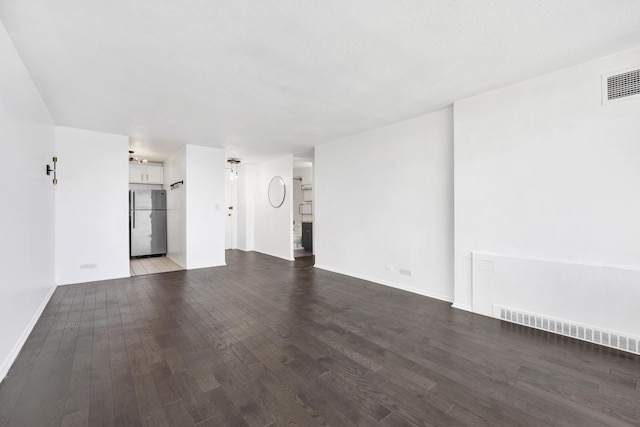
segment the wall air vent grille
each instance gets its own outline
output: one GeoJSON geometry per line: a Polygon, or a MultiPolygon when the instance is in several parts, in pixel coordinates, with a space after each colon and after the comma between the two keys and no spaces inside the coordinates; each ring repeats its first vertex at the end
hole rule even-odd
{"type": "Polygon", "coordinates": [[[533,313],[506,307],[495,305],[493,307],[493,317],[510,322],[582,340],[640,355],[640,337],[631,336],[590,326],[533,313]]]}
{"type": "Polygon", "coordinates": [[[619,74],[608,76],[606,80],[607,98],[608,101],[612,101],[618,99],[640,94],[640,69],[635,70],[619,74]]]}

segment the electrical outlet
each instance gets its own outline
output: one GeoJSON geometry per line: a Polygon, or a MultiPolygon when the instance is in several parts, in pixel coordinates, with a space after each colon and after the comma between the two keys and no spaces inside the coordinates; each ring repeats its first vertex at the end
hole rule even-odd
{"type": "Polygon", "coordinates": [[[90,264],[84,264],[80,265],[80,269],[82,270],[91,269],[96,269],[97,267],[98,266],[94,263],[90,264]]]}
{"type": "Polygon", "coordinates": [[[391,265],[385,265],[385,270],[388,271],[393,271],[393,266],[391,265]]]}
{"type": "Polygon", "coordinates": [[[402,275],[408,276],[412,276],[412,271],[408,269],[399,269],[399,273],[402,275]]]}

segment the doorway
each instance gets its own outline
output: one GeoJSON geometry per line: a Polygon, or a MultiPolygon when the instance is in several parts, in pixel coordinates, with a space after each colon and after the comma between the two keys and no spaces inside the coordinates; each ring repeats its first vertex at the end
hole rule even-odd
{"type": "MultiPolygon", "coordinates": [[[[169,225],[167,219],[167,210],[168,191],[163,189],[162,184],[144,184],[135,182],[129,184],[129,255],[130,277],[183,270],[183,268],[167,256],[168,248],[167,244],[169,225]]],[[[153,166],[160,169],[162,177],[163,165],[153,166]]],[[[131,164],[132,171],[139,164],[131,164]]],[[[134,176],[138,178],[139,174],[135,172],[134,176]]],[[[130,170],[130,180],[132,175],[130,170]]]]}
{"type": "Polygon", "coordinates": [[[313,204],[314,197],[313,192],[313,164],[311,161],[294,159],[293,178],[293,213],[294,259],[297,261],[303,261],[312,265],[314,260],[313,245],[313,215],[314,211],[313,204]]]}

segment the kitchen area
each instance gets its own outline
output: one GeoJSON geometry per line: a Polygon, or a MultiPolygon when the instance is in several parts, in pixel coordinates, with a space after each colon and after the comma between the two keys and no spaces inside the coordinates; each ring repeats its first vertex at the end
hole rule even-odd
{"type": "MultiPolygon", "coordinates": [[[[187,270],[225,265],[224,236],[225,231],[224,222],[226,216],[224,178],[225,150],[188,144],[179,147],[171,146],[153,150],[128,136],[61,127],[56,127],[57,184],[53,188],[51,196],[55,196],[55,253],[56,284],[85,283],[181,269],[187,270]],[[134,209],[136,231],[145,217],[163,217],[162,209],[149,209],[156,212],[139,213],[132,205],[131,190],[160,190],[166,193],[166,251],[157,251],[157,234],[148,232],[142,247],[148,252],[132,252],[130,236],[133,225],[134,209]]],[[[162,207],[155,200],[149,207],[162,207]]]]}
{"type": "Polygon", "coordinates": [[[134,157],[135,152],[129,150],[129,243],[130,275],[134,276],[182,270],[183,268],[167,256],[167,196],[166,191],[163,187],[164,181],[163,163],[153,163],[134,157]]]}

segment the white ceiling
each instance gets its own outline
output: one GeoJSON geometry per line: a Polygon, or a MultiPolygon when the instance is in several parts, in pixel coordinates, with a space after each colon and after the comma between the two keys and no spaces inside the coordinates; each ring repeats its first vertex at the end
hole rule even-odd
{"type": "Polygon", "coordinates": [[[253,161],[288,153],[309,158],[315,145],[440,109],[461,98],[640,45],[640,0],[390,0],[384,1],[368,0],[153,0],[1,0],[0,16],[58,125],[130,135],[137,154],[150,153],[150,160],[160,160],[184,143],[226,148],[228,156],[253,161]]]}

